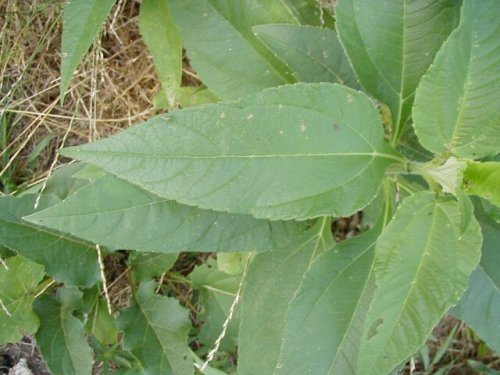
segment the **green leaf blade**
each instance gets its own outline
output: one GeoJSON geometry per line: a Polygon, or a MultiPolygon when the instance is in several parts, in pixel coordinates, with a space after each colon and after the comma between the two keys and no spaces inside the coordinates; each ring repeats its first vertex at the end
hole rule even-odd
{"type": "Polygon", "coordinates": [[[326,251],[316,259],[304,277],[304,281],[291,302],[286,315],[285,326],[277,374],[356,374],[356,364],[361,337],[362,325],[372,297],[374,286],[373,263],[375,243],[380,231],[374,230],[370,232],[340,243],[333,249],[326,251]]]}
{"type": "Polygon", "coordinates": [[[326,215],[347,216],[367,205],[376,195],[387,167],[402,160],[398,154],[385,140],[380,118],[373,104],[364,94],[335,84],[311,83],[270,89],[247,97],[241,101],[186,109],[155,118],[148,123],[130,129],[106,140],[63,150],[62,154],[98,165],[112,173],[153,193],[188,205],[232,213],[250,214],[258,218],[277,219],[305,219],[326,215]]]}
{"type": "Polygon", "coordinates": [[[75,70],[86,52],[98,34],[99,29],[106,19],[116,0],[90,0],[86,1],[72,0],[65,2],[63,18],[63,27],[61,51],[62,58],[61,65],[61,76],[60,95],[63,99],[71,78],[75,70]]]}
{"type": "Polygon", "coordinates": [[[285,325],[285,318],[289,303],[295,294],[312,262],[318,255],[334,246],[330,228],[327,218],[321,220],[312,228],[302,236],[295,239],[293,243],[274,252],[258,254],[249,265],[243,288],[240,310],[240,320],[238,373],[242,375],[256,374],[273,374],[278,363],[282,338],[285,325]]]}
{"type": "Polygon", "coordinates": [[[175,0],[169,2],[173,17],[181,35],[191,64],[202,80],[213,93],[223,99],[234,99],[270,87],[293,82],[293,79],[283,63],[273,56],[257,38],[252,34],[251,27],[255,25],[274,22],[297,22],[287,7],[276,1],[271,2],[254,0],[237,1],[221,0],[175,0]]]}
{"type": "Polygon", "coordinates": [[[37,313],[43,323],[37,333],[36,338],[43,356],[49,367],[54,374],[83,375],[88,375],[92,369],[92,357],[91,350],[84,335],[84,327],[83,323],[72,315],[72,312],[82,298],[82,293],[76,289],[72,288],[63,288],[58,291],[58,299],[48,295],[45,295],[38,300],[34,306],[37,313]]]}
{"type": "Polygon", "coordinates": [[[111,175],[107,175],[94,181],[60,204],[25,218],[31,222],[68,233],[113,249],[131,249],[141,251],[172,253],[183,251],[198,251],[202,252],[221,251],[269,251],[304,229],[305,223],[259,220],[247,215],[229,214],[186,206],[154,195],[138,187],[111,175]]]}
{"type": "Polygon", "coordinates": [[[154,282],[142,283],[135,295],[133,305],[123,311],[117,321],[119,328],[124,331],[124,346],[129,350],[141,361],[145,375],[149,374],[190,375],[194,370],[189,347],[187,345],[187,335],[191,325],[188,316],[187,311],[183,309],[175,299],[163,297],[153,294],[154,282]]]}
{"type": "Polygon", "coordinates": [[[270,24],[252,27],[255,33],[274,53],[289,66],[298,82],[329,82],[342,84],[354,88],[360,87],[356,77],[334,31],[317,27],[280,24],[270,24]]]}
{"type": "Polygon", "coordinates": [[[142,36],[147,46],[153,57],[154,64],[162,86],[162,93],[165,95],[170,108],[175,108],[177,92],[181,85],[182,71],[182,42],[180,37],[171,17],[167,1],[161,0],[145,0],[141,2],[139,25],[142,36]]]}
{"type": "MultiPolygon", "coordinates": [[[[8,196],[0,198],[0,244],[31,260],[44,266],[46,273],[69,286],[76,286],[89,287],[100,281],[100,276],[95,249],[92,245],[60,233],[52,232],[24,221],[22,218],[35,212],[33,207],[36,199],[35,195],[28,195],[17,198],[8,196]]],[[[60,201],[50,196],[42,196],[39,206],[40,210],[60,201]]]]}
{"type": "Polygon", "coordinates": [[[32,310],[32,304],[34,300],[35,289],[44,276],[44,271],[43,266],[36,264],[21,256],[16,256],[0,262],[0,300],[3,306],[0,307],[0,345],[17,342],[25,335],[33,334],[39,328],[39,320],[32,310]]]}
{"type": "Polygon", "coordinates": [[[449,307],[456,303],[467,286],[469,277],[479,261],[482,237],[478,223],[472,215],[463,231],[459,204],[450,199],[436,199],[433,193],[422,192],[405,199],[392,220],[377,242],[375,260],[375,274],[377,286],[371,306],[366,318],[358,365],[359,374],[374,374],[387,373],[413,353],[423,344],[429,333],[449,307]]]}
{"type": "Polygon", "coordinates": [[[481,226],[484,240],[483,241],[481,262],[475,271],[472,273],[469,287],[462,297],[458,304],[451,309],[450,313],[456,317],[465,321],[488,345],[492,349],[497,352],[500,352],[500,316],[498,313],[500,306],[500,224],[489,218],[480,203],[475,205],[475,213],[481,226]]]}
{"type": "Polygon", "coordinates": [[[399,1],[387,0],[374,2],[369,0],[344,0],[339,2],[336,8],[337,24],[340,39],[349,57],[360,82],[368,92],[389,106],[391,110],[394,127],[394,139],[398,139],[409,116],[415,90],[421,77],[433,61],[434,56],[446,38],[455,26],[459,8],[455,0],[437,1],[432,0],[420,1],[399,1]]]}
{"type": "Polygon", "coordinates": [[[460,25],[450,36],[437,55],[435,61],[423,78],[418,88],[413,113],[415,131],[422,145],[435,153],[448,152],[460,157],[478,158],[497,154],[500,141],[500,98],[498,94],[500,71],[497,67],[500,63],[500,8],[495,0],[479,1],[465,0],[462,9],[462,16],[460,25]]]}
{"type": "Polygon", "coordinates": [[[500,162],[476,162],[468,161],[464,175],[465,192],[468,194],[472,194],[477,195],[486,199],[500,208],[500,162]]]}

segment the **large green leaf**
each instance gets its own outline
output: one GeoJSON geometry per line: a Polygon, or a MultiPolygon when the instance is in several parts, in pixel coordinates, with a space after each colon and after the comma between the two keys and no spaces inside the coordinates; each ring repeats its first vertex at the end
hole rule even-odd
{"type": "MultiPolygon", "coordinates": [[[[419,192],[405,199],[377,242],[375,256],[375,268],[376,287],[373,299],[365,320],[359,355],[357,374],[386,374],[420,347],[444,313],[457,302],[467,286],[469,277],[479,262],[482,237],[479,225],[470,211],[462,214],[470,218],[463,229],[461,209],[458,203],[450,198],[436,198],[433,192],[419,192]]],[[[468,205],[463,206],[472,210],[468,205]]]]}
{"type": "Polygon", "coordinates": [[[182,42],[170,14],[167,0],[142,0],[140,8],[139,24],[142,37],[152,55],[156,70],[162,86],[162,93],[165,95],[170,108],[174,107],[176,103],[177,90],[180,88],[182,75],[182,42]]]}
{"type": "Polygon", "coordinates": [[[116,249],[133,249],[142,251],[163,252],[195,251],[209,252],[214,251],[269,251],[303,228],[305,224],[294,222],[272,222],[256,219],[248,215],[229,214],[182,205],[154,195],[110,174],[91,183],[61,203],[25,218],[31,222],[69,233],[78,237],[116,249]]]}
{"type": "Polygon", "coordinates": [[[293,78],[285,65],[270,52],[252,33],[251,26],[275,22],[298,23],[289,8],[283,4],[282,0],[269,1],[265,0],[170,0],[169,4],[174,20],[182,37],[191,64],[202,80],[214,94],[224,99],[236,98],[265,88],[293,82],[293,78]]]}
{"type": "Polygon", "coordinates": [[[399,139],[410,112],[415,90],[421,77],[430,65],[441,45],[456,25],[459,11],[459,0],[424,0],[420,1],[402,0],[339,0],[336,10],[338,33],[360,82],[369,93],[388,105],[391,110],[394,127],[393,140],[399,139]]]}
{"type": "Polygon", "coordinates": [[[125,332],[123,340],[125,348],[131,351],[140,361],[144,370],[143,375],[154,375],[158,374],[175,375],[193,374],[194,370],[189,348],[187,344],[187,335],[191,326],[187,311],[180,306],[176,299],[154,295],[154,282],[142,283],[133,297],[133,305],[122,311],[118,319],[118,327],[125,332]]]}
{"type": "Polygon", "coordinates": [[[325,252],[315,260],[311,267],[305,274],[303,282],[290,304],[286,315],[285,326],[277,374],[332,374],[355,375],[357,358],[360,342],[362,325],[374,290],[374,276],[372,271],[375,242],[380,231],[373,230],[358,237],[342,242],[333,249],[325,252]]]}
{"type": "Polygon", "coordinates": [[[320,220],[314,227],[300,237],[296,238],[292,243],[278,250],[268,253],[257,254],[251,261],[245,278],[240,309],[240,327],[238,353],[238,374],[245,375],[273,374],[278,363],[283,334],[285,329],[285,317],[291,300],[296,294],[304,278],[304,274],[309,270],[314,259],[318,257],[321,253],[334,247],[329,220],[325,218],[320,220]]]}
{"type": "Polygon", "coordinates": [[[269,24],[252,27],[255,33],[277,56],[287,64],[297,81],[306,82],[329,82],[342,84],[355,88],[359,87],[356,77],[334,31],[310,26],[301,26],[281,24],[269,24]]]}
{"type": "Polygon", "coordinates": [[[39,326],[39,320],[32,310],[32,304],[34,299],[35,289],[44,276],[43,266],[34,263],[20,256],[16,256],[0,262],[0,303],[4,306],[0,306],[0,345],[17,342],[25,335],[33,334],[39,326]]]}
{"type": "Polygon", "coordinates": [[[458,304],[450,311],[456,317],[463,320],[476,331],[483,340],[496,352],[500,352],[500,237],[500,224],[488,217],[479,204],[477,203],[475,213],[481,225],[484,241],[483,241],[481,262],[475,271],[472,273],[469,287],[458,304]]]}
{"type": "Polygon", "coordinates": [[[60,89],[61,97],[63,98],[68,87],[70,79],[81,60],[98,34],[100,28],[107,17],[116,0],[71,0],[65,2],[63,16],[63,26],[61,52],[61,82],[60,89]]]}
{"type": "Polygon", "coordinates": [[[247,97],[241,101],[186,109],[160,116],[108,139],[63,150],[64,155],[93,163],[157,195],[176,200],[184,204],[233,213],[251,214],[257,217],[275,219],[308,218],[326,215],[345,216],[355,212],[368,204],[378,192],[387,165],[400,161],[399,155],[385,141],[381,122],[377,111],[368,97],[362,93],[335,84],[313,83],[284,86],[267,90],[247,97]]]}
{"type": "Polygon", "coordinates": [[[487,199],[492,203],[500,207],[500,162],[478,162],[468,161],[464,175],[464,182],[465,192],[469,194],[474,194],[487,199]]]}
{"type": "Polygon", "coordinates": [[[44,359],[54,375],[87,375],[91,373],[92,367],[92,353],[84,335],[84,327],[83,323],[71,314],[78,306],[82,298],[82,293],[75,288],[68,288],[64,287],[58,290],[57,299],[49,295],[45,295],[35,302],[34,307],[42,323],[36,335],[36,338],[44,359]]]}
{"type": "Polygon", "coordinates": [[[460,26],[452,34],[436,57],[435,61],[420,83],[417,91],[413,113],[415,130],[423,146],[436,153],[450,152],[457,156],[477,158],[498,153],[500,141],[500,98],[499,94],[500,70],[500,9],[497,0],[486,0],[480,1],[464,0],[460,26]]]}
{"type": "MultiPolygon", "coordinates": [[[[95,248],[91,245],[67,235],[47,230],[22,220],[22,218],[35,212],[33,207],[36,199],[36,195],[27,195],[17,198],[8,196],[0,198],[0,244],[40,264],[44,265],[46,273],[67,285],[90,287],[100,280],[99,270],[95,248]]],[[[44,209],[60,200],[50,196],[42,196],[38,209],[44,209]]]]}

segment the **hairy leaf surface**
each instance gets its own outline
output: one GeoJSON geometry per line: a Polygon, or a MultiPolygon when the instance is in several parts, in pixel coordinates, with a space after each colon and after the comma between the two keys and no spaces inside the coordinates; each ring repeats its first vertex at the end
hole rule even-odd
{"type": "Polygon", "coordinates": [[[336,8],[337,24],[340,39],[345,48],[360,82],[370,93],[390,107],[395,128],[395,136],[398,140],[409,115],[415,91],[421,77],[430,65],[441,45],[456,25],[459,11],[459,2],[455,0],[438,1],[434,0],[415,1],[407,0],[396,1],[392,0],[373,1],[369,0],[340,0],[336,8]]]}
{"type": "Polygon", "coordinates": [[[110,175],[94,181],[60,204],[26,218],[31,222],[69,233],[78,237],[116,249],[135,249],[140,251],[163,252],[196,251],[207,252],[216,251],[269,251],[303,228],[305,224],[296,222],[272,222],[256,219],[248,215],[229,214],[187,206],[159,197],[125,181],[110,175]]]}
{"type": "Polygon", "coordinates": [[[25,335],[31,335],[39,328],[39,320],[32,310],[32,304],[34,299],[35,289],[44,276],[44,271],[43,266],[36,264],[25,258],[20,256],[16,256],[0,262],[0,345],[17,342],[25,335]]]}
{"type": "Polygon", "coordinates": [[[464,0],[460,26],[452,33],[436,57],[435,61],[423,78],[417,90],[413,113],[415,130],[422,145],[435,153],[450,152],[457,156],[477,158],[498,153],[500,141],[500,68],[500,7],[496,0],[486,0],[482,1],[464,0]]]}
{"type": "Polygon", "coordinates": [[[175,22],[179,30],[191,64],[202,80],[214,94],[223,99],[232,99],[270,87],[293,82],[293,78],[285,65],[270,52],[252,33],[251,26],[275,22],[298,23],[288,7],[280,0],[273,1],[263,0],[170,0],[169,4],[175,22]]]}
{"type": "Polygon", "coordinates": [[[451,314],[465,321],[488,345],[492,349],[496,352],[500,352],[500,314],[498,313],[500,310],[500,224],[488,217],[479,204],[477,203],[475,213],[481,226],[484,240],[483,241],[481,262],[475,271],[471,275],[469,287],[462,297],[459,303],[450,310],[451,314]]]}
{"type": "Polygon", "coordinates": [[[316,259],[309,270],[305,273],[304,280],[290,304],[286,315],[283,339],[277,374],[337,374],[356,375],[356,362],[360,343],[362,326],[373,292],[374,285],[373,264],[375,242],[379,234],[377,229],[370,232],[340,243],[333,249],[326,251],[316,259]]]}
{"type": "Polygon", "coordinates": [[[187,335],[191,325],[187,311],[181,307],[176,299],[159,296],[154,294],[154,282],[142,283],[133,297],[133,304],[122,312],[118,319],[118,327],[124,331],[124,346],[134,354],[142,363],[144,370],[143,375],[155,375],[159,374],[172,375],[188,375],[193,374],[193,365],[187,341],[187,335]]]}
{"type": "Polygon", "coordinates": [[[240,309],[240,322],[238,369],[238,374],[247,375],[273,374],[278,364],[282,338],[285,328],[285,317],[291,300],[296,294],[298,289],[303,281],[305,273],[309,270],[314,259],[327,250],[333,248],[334,244],[331,233],[329,220],[325,219],[320,220],[314,227],[290,244],[276,251],[256,255],[249,266],[244,285],[240,309]]]}
{"type": "Polygon", "coordinates": [[[295,78],[300,82],[329,82],[342,84],[355,88],[359,87],[356,77],[334,31],[317,27],[280,24],[270,24],[252,27],[255,33],[276,55],[288,65],[295,78]]]}
{"type": "Polygon", "coordinates": [[[98,34],[100,28],[106,19],[116,0],[88,0],[84,1],[76,0],[65,1],[63,16],[63,26],[61,52],[61,83],[60,87],[61,97],[64,97],[67,88],[71,78],[76,68],[98,34]]]}
{"type": "Polygon", "coordinates": [[[476,267],[479,261],[482,238],[479,225],[471,213],[466,226],[463,231],[461,209],[456,201],[446,198],[436,198],[433,192],[419,192],[405,199],[390,223],[377,241],[374,268],[377,287],[365,321],[358,362],[358,374],[386,374],[420,347],[443,314],[456,302],[467,287],[470,274],[476,267]]]}
{"type": "MultiPolygon", "coordinates": [[[[100,280],[99,271],[95,249],[92,245],[66,235],[41,228],[21,219],[21,218],[34,212],[35,195],[27,195],[17,198],[8,196],[0,198],[0,244],[44,266],[46,273],[69,286],[75,286],[90,287],[100,280]]],[[[38,209],[43,209],[58,202],[59,199],[49,196],[42,196],[38,209]]]]}
{"type": "Polygon", "coordinates": [[[82,375],[87,375],[91,373],[92,369],[92,353],[84,335],[84,326],[82,322],[71,314],[82,300],[82,293],[75,288],[68,288],[64,287],[58,290],[57,299],[51,296],[47,295],[42,296],[34,305],[36,311],[43,323],[37,333],[36,339],[44,358],[53,374],[82,375]]]}
{"type": "Polygon", "coordinates": [[[156,70],[162,86],[162,93],[165,95],[170,108],[175,108],[177,92],[181,85],[182,71],[182,42],[179,34],[172,20],[168,6],[167,0],[142,0],[140,8],[140,13],[139,24],[142,37],[152,55],[156,70]]]}
{"type": "Polygon", "coordinates": [[[257,217],[275,219],[305,219],[324,215],[347,216],[367,205],[379,190],[385,170],[392,163],[400,161],[399,154],[386,143],[378,112],[365,94],[334,84],[312,83],[280,87],[249,96],[241,101],[186,109],[160,116],[108,139],[63,150],[63,154],[95,164],[157,195],[172,199],[184,204],[233,213],[251,214],[257,217]]]}

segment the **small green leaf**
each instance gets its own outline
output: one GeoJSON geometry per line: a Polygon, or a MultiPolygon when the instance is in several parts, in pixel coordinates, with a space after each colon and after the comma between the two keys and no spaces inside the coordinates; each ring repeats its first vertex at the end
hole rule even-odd
{"type": "Polygon", "coordinates": [[[70,0],[65,2],[63,16],[63,25],[61,55],[61,76],[60,95],[63,100],[70,80],[75,70],[83,57],[98,34],[100,28],[106,19],[116,0],[70,0]]]}
{"type": "Polygon", "coordinates": [[[42,296],[34,305],[36,311],[39,316],[42,323],[36,335],[36,339],[44,358],[53,374],[76,375],[87,375],[91,373],[92,367],[92,357],[91,350],[84,335],[84,328],[83,323],[71,314],[78,306],[82,298],[82,293],[75,288],[69,288],[63,287],[58,290],[57,299],[51,296],[47,295],[42,296]]]}
{"type": "Polygon", "coordinates": [[[280,24],[270,24],[252,27],[255,33],[277,56],[287,64],[297,81],[304,82],[329,82],[342,84],[354,88],[358,88],[359,84],[335,32],[329,29],[324,29],[317,27],[280,24]]]}
{"type": "Polygon", "coordinates": [[[181,84],[182,72],[182,42],[170,14],[167,0],[143,0],[140,5],[139,24],[141,34],[147,46],[153,57],[154,64],[162,86],[162,91],[165,95],[170,108],[174,108],[176,103],[177,92],[181,84]]]}
{"type": "Polygon", "coordinates": [[[365,94],[336,84],[310,83],[284,86],[248,96],[240,101],[185,109],[157,117],[144,124],[133,127],[110,138],[90,144],[64,149],[62,154],[92,163],[155,194],[192,206],[271,219],[306,219],[324,215],[347,216],[366,206],[377,195],[387,166],[402,161],[399,155],[385,140],[380,118],[372,102],[365,94]]]}
{"type": "Polygon", "coordinates": [[[226,0],[170,0],[169,4],[175,24],[178,28],[185,46],[190,63],[201,79],[214,94],[223,99],[233,99],[270,87],[295,81],[284,64],[271,53],[252,33],[251,26],[275,22],[298,23],[289,8],[284,5],[281,0],[244,0],[240,1],[226,0]]]}
{"type": "Polygon", "coordinates": [[[456,156],[476,158],[497,154],[500,141],[500,98],[498,94],[500,75],[500,11],[497,0],[464,0],[460,25],[450,36],[436,56],[435,61],[423,78],[417,89],[413,114],[415,131],[422,145],[434,153],[450,152],[456,156]]]}
{"type": "Polygon", "coordinates": [[[164,254],[141,252],[131,252],[129,255],[129,263],[134,273],[138,280],[146,280],[156,276],[160,276],[171,269],[178,257],[178,253],[168,254],[164,254]]]}
{"type": "MultiPolygon", "coordinates": [[[[215,262],[211,259],[206,263],[196,268],[189,276],[193,283],[193,288],[200,290],[201,294],[200,298],[203,308],[197,318],[203,322],[198,338],[202,344],[209,349],[213,347],[222,330],[224,322],[228,316],[230,308],[235,298],[241,279],[241,275],[230,275],[217,269],[215,262]]],[[[235,352],[236,348],[238,335],[239,313],[239,307],[237,306],[220,346],[221,351],[235,352]]]]}
{"type": "Polygon", "coordinates": [[[377,241],[374,267],[377,286],[364,325],[359,357],[357,374],[386,374],[418,349],[424,342],[441,317],[451,306],[457,302],[467,286],[469,277],[479,262],[482,237],[479,225],[471,213],[467,228],[461,230],[462,220],[461,209],[456,201],[446,198],[436,198],[432,192],[420,192],[406,198],[396,212],[394,217],[377,241]]]}
{"type": "Polygon", "coordinates": [[[279,362],[276,374],[332,374],[355,375],[357,357],[360,343],[362,326],[374,289],[373,263],[375,243],[380,231],[374,230],[354,238],[341,242],[333,249],[326,251],[316,259],[309,270],[305,273],[303,282],[290,303],[285,321],[285,327],[279,362]]]}
{"type": "Polygon", "coordinates": [[[377,0],[343,0],[338,2],[336,9],[337,27],[340,39],[348,55],[360,82],[367,91],[390,107],[394,126],[392,138],[397,141],[403,131],[406,121],[409,117],[415,90],[422,76],[431,64],[437,51],[456,25],[460,8],[456,0],[437,1],[433,0],[413,1],[377,0]]]}
{"type": "Polygon", "coordinates": [[[273,374],[278,363],[283,334],[285,329],[285,317],[291,300],[296,294],[314,260],[322,253],[332,248],[335,244],[331,233],[330,220],[325,218],[319,220],[317,224],[301,236],[294,239],[293,243],[273,252],[257,254],[251,261],[244,282],[240,310],[240,328],[238,352],[238,374],[242,375],[257,374],[273,374]]]}
{"type": "Polygon", "coordinates": [[[449,311],[450,313],[458,318],[464,320],[495,352],[500,352],[500,302],[500,224],[489,218],[482,208],[480,204],[476,204],[475,212],[481,226],[483,236],[482,255],[480,264],[472,274],[470,280],[469,287],[462,297],[459,303],[449,311]]]}
{"type": "Polygon", "coordinates": [[[101,345],[112,345],[118,343],[118,330],[116,326],[114,318],[109,313],[106,301],[98,295],[97,296],[94,306],[87,319],[87,330],[95,336],[101,345]]]}
{"type": "Polygon", "coordinates": [[[140,361],[144,369],[143,375],[155,375],[159,374],[172,375],[193,375],[193,365],[190,350],[187,344],[187,335],[191,325],[187,311],[180,306],[178,301],[172,298],[163,297],[153,293],[154,282],[141,283],[138,290],[133,296],[133,304],[122,311],[117,322],[119,327],[124,333],[123,343],[125,348],[131,351],[140,361]]]}
{"type": "Polygon", "coordinates": [[[229,214],[186,206],[154,195],[138,187],[111,175],[107,175],[94,181],[60,204],[25,218],[31,222],[65,232],[90,241],[101,244],[113,249],[133,249],[141,251],[175,253],[182,251],[193,251],[210,252],[215,250],[222,251],[269,251],[303,228],[305,224],[294,222],[273,222],[255,219],[250,216],[229,214]]]}
{"type": "MultiPolygon", "coordinates": [[[[90,287],[100,280],[99,269],[95,249],[92,245],[63,234],[46,230],[21,219],[25,216],[34,213],[35,195],[26,195],[18,198],[7,196],[0,198],[0,244],[44,266],[46,273],[69,286],[75,286],[90,287]]],[[[55,197],[42,195],[39,204],[39,209],[43,209],[60,201],[55,197]]]]}
{"type": "Polygon", "coordinates": [[[488,200],[495,205],[500,207],[500,162],[479,162],[467,161],[467,167],[464,174],[464,186],[466,194],[472,194],[477,195],[488,200]]]}
{"type": "Polygon", "coordinates": [[[36,264],[21,256],[17,256],[4,260],[5,264],[0,262],[0,345],[19,341],[25,335],[31,335],[39,328],[39,320],[32,310],[32,305],[35,294],[35,289],[44,276],[44,271],[43,266],[36,264]]]}

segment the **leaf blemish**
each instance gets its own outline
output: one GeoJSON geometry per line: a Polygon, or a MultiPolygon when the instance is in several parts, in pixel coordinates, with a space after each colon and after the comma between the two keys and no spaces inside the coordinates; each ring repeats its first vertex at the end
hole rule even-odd
{"type": "Polygon", "coordinates": [[[253,114],[249,114],[247,117],[247,120],[249,120],[253,118],[255,116],[253,114]]]}
{"type": "Polygon", "coordinates": [[[223,112],[220,113],[220,118],[223,119],[225,118],[225,113],[223,112]]]}
{"type": "Polygon", "coordinates": [[[300,128],[301,132],[305,132],[307,128],[306,125],[302,124],[301,123],[300,128]]]}
{"type": "Polygon", "coordinates": [[[375,321],[368,330],[366,339],[369,340],[373,337],[378,333],[377,330],[379,326],[384,322],[383,318],[379,318],[375,320],[375,321]]]}

